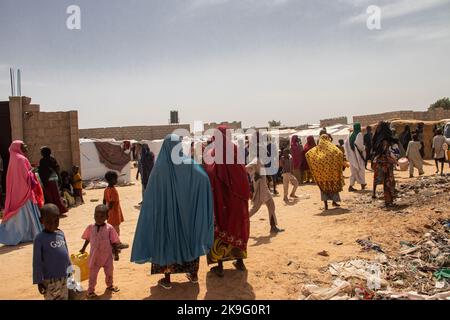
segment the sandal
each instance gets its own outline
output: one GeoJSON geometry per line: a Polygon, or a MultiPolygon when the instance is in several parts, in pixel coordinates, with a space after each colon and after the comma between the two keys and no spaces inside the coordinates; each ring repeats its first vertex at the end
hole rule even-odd
{"type": "Polygon", "coordinates": [[[198,282],[198,276],[195,276],[195,277],[189,273],[187,273],[186,276],[189,281],[194,284],[198,284],[199,280],[198,282]]]}
{"type": "Polygon", "coordinates": [[[92,293],[88,293],[86,297],[89,299],[94,299],[98,298],[98,295],[94,292],[90,292],[92,293]]]}
{"type": "Polygon", "coordinates": [[[242,263],[243,264],[239,264],[236,260],[234,263],[233,261],[233,265],[237,270],[241,271],[245,271],[247,270],[244,264],[242,263]]]}
{"type": "Polygon", "coordinates": [[[172,285],[171,284],[166,282],[165,279],[162,279],[158,281],[158,285],[163,288],[167,290],[171,290],[172,289],[172,285]]]}
{"type": "Polygon", "coordinates": [[[108,287],[107,290],[114,293],[120,292],[120,289],[116,286],[110,286],[112,287],[108,287]]]}
{"type": "Polygon", "coordinates": [[[223,269],[218,267],[218,266],[211,268],[211,270],[210,271],[214,273],[219,277],[222,278],[224,277],[224,273],[223,269]]]}

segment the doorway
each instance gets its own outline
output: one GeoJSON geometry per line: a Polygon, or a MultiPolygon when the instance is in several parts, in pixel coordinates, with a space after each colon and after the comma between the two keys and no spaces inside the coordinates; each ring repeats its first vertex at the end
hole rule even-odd
{"type": "Polygon", "coordinates": [[[0,101],[0,155],[3,161],[3,168],[4,170],[1,179],[1,189],[3,194],[0,195],[0,208],[3,208],[5,199],[4,194],[6,191],[6,178],[7,170],[9,162],[9,148],[12,142],[11,131],[11,126],[9,105],[9,101],[0,101]]]}

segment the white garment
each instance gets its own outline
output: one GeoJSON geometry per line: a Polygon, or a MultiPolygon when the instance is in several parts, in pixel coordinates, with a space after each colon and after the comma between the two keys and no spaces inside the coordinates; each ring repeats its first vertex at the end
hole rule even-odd
{"type": "Polygon", "coordinates": [[[345,140],[344,146],[346,157],[350,164],[351,177],[350,178],[350,186],[353,186],[356,182],[362,185],[366,185],[365,174],[365,162],[364,158],[366,157],[366,153],[364,143],[363,134],[359,133],[356,138],[355,143],[355,150],[352,150],[350,143],[350,136],[345,140]]]}

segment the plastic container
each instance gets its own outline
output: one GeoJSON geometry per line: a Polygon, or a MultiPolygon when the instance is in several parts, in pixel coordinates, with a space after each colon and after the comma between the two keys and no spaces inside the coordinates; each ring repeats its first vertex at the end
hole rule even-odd
{"type": "Polygon", "coordinates": [[[82,254],[80,253],[71,255],[71,261],[74,268],[75,269],[74,274],[75,279],[79,280],[80,281],[84,281],[89,279],[89,254],[86,252],[82,254]],[[77,273],[77,272],[80,272],[79,279],[77,273]]]}
{"type": "Polygon", "coordinates": [[[398,163],[400,171],[407,171],[409,167],[409,160],[406,158],[402,158],[398,160],[398,163]]]}

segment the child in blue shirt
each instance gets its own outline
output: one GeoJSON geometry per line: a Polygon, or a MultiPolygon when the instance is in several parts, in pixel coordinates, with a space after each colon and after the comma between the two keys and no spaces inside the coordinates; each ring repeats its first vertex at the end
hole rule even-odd
{"type": "Polygon", "coordinates": [[[42,221],[44,226],[44,231],[37,235],[34,241],[33,254],[33,284],[38,285],[39,292],[44,296],[45,300],[68,300],[68,289],[67,284],[68,270],[71,265],[68,250],[64,233],[58,229],[60,213],[58,207],[53,204],[46,204],[41,210],[42,221]]]}

